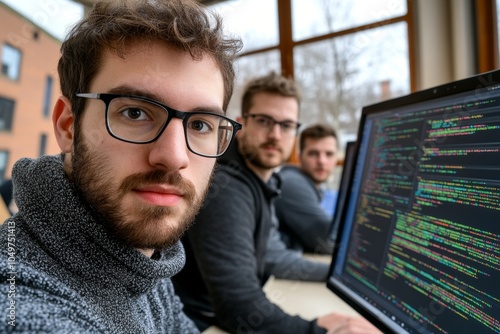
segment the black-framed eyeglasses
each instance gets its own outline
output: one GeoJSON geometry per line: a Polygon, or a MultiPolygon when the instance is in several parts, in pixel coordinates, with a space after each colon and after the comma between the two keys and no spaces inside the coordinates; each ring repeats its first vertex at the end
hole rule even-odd
{"type": "Polygon", "coordinates": [[[297,122],[287,120],[285,121],[278,121],[271,117],[267,115],[261,114],[248,114],[243,117],[251,117],[258,126],[264,129],[268,130],[272,130],[277,123],[280,127],[282,134],[291,136],[295,136],[301,124],[297,122]]]}
{"type": "Polygon", "coordinates": [[[77,93],[77,97],[102,100],[105,104],[106,124],[107,131],[112,137],[125,142],[137,144],[147,144],[155,141],[160,137],[172,118],[178,118],[182,120],[187,147],[192,152],[203,157],[218,157],[224,154],[232,141],[237,131],[241,129],[241,124],[225,116],[212,112],[199,111],[189,112],[179,111],[157,101],[139,96],[101,93],[77,93]]]}

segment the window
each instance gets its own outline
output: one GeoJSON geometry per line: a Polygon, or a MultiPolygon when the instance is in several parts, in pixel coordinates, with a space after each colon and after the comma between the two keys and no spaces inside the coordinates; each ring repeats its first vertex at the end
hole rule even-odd
{"type": "Polygon", "coordinates": [[[414,80],[411,76],[412,61],[410,32],[412,27],[410,0],[264,0],[234,0],[222,2],[212,7],[222,15],[228,32],[240,36],[245,46],[237,63],[237,74],[234,94],[228,110],[229,116],[238,115],[242,88],[248,79],[274,70],[285,75],[294,77],[302,88],[303,93],[300,120],[305,126],[326,121],[338,130],[342,148],[345,141],[355,139],[361,106],[407,94],[414,88],[414,80]],[[264,21],[256,20],[262,16],[264,21]]]}
{"type": "Polygon", "coordinates": [[[17,80],[19,77],[20,68],[21,60],[21,53],[18,49],[11,46],[7,44],[4,44],[2,50],[2,66],[1,70],[3,75],[12,80],[17,80]]]}
{"type": "Polygon", "coordinates": [[[43,115],[45,118],[49,118],[50,114],[51,98],[52,94],[53,80],[51,76],[47,76],[46,79],[45,92],[43,108],[43,115]]]}
{"type": "Polygon", "coordinates": [[[9,155],[9,151],[4,150],[0,150],[0,184],[4,181],[5,173],[6,172],[9,155]]]}
{"type": "Polygon", "coordinates": [[[0,132],[5,131],[11,131],[12,129],[12,124],[14,111],[14,107],[15,103],[13,100],[2,98],[0,96],[0,132]]]}
{"type": "MultiPolygon", "coordinates": [[[[498,39],[500,36],[500,23],[499,25],[500,17],[500,10],[499,12],[500,6],[500,0],[496,0],[495,5],[494,3],[496,13],[495,15],[496,19],[497,37],[498,39]]],[[[500,43],[499,44],[500,46],[500,43]]]]}
{"type": "Polygon", "coordinates": [[[47,134],[41,134],[40,139],[39,156],[42,156],[46,154],[47,138],[47,134]]]}
{"type": "Polygon", "coordinates": [[[253,50],[277,46],[279,41],[278,32],[278,10],[276,0],[240,0],[236,1],[228,1],[211,7],[223,16],[225,30],[231,34],[235,34],[243,39],[244,43],[242,52],[247,52],[253,50]]]}
{"type": "Polygon", "coordinates": [[[384,26],[303,45],[295,47],[294,56],[295,77],[303,88],[303,106],[306,106],[307,114],[302,116],[304,123],[310,119],[315,122],[324,121],[336,128],[343,147],[345,141],[355,140],[361,108],[366,105],[387,99],[393,96],[404,95],[410,91],[408,52],[408,45],[406,39],[400,37],[407,35],[406,23],[397,23],[389,26],[384,26]]]}
{"type": "Polygon", "coordinates": [[[278,50],[273,50],[267,52],[259,53],[244,57],[238,58],[235,64],[235,69],[237,78],[239,85],[235,85],[232,98],[229,104],[227,114],[231,117],[236,117],[241,116],[241,102],[242,92],[244,87],[243,83],[256,76],[264,75],[272,71],[280,73],[280,54],[278,50]]]}

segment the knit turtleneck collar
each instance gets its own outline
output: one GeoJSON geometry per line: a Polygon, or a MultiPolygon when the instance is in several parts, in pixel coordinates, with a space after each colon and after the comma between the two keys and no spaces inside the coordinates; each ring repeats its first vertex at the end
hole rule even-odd
{"type": "Polygon", "coordinates": [[[180,242],[169,248],[162,250],[158,261],[148,258],[138,251],[125,245],[107,231],[103,226],[103,222],[98,220],[81,200],[75,187],[69,180],[63,170],[63,164],[60,156],[45,156],[36,160],[22,159],[15,164],[12,175],[15,191],[14,195],[19,208],[18,216],[26,229],[48,254],[62,264],[75,275],[92,278],[106,279],[103,283],[122,286],[132,293],[142,293],[157,284],[158,280],[170,277],[180,271],[185,262],[184,252],[180,242]]]}

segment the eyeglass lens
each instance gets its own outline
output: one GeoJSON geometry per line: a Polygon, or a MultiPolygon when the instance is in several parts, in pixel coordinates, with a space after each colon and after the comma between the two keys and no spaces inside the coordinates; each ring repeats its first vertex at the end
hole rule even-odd
{"type": "Polygon", "coordinates": [[[292,121],[287,121],[279,122],[273,119],[272,117],[264,115],[248,115],[251,116],[258,125],[269,130],[273,129],[276,124],[279,124],[281,131],[285,134],[290,135],[294,135],[296,132],[299,124],[292,121]]]}
{"type": "MultiPolygon", "coordinates": [[[[111,100],[108,106],[107,115],[108,126],[113,135],[124,140],[139,143],[144,143],[154,140],[163,130],[167,122],[169,122],[169,115],[166,109],[160,105],[138,99],[127,97],[119,97],[111,100]]],[[[184,130],[188,147],[194,152],[202,155],[211,156],[217,156],[224,152],[227,148],[231,141],[234,129],[233,124],[227,119],[221,116],[203,113],[194,112],[189,114],[184,121],[184,130]]]]}

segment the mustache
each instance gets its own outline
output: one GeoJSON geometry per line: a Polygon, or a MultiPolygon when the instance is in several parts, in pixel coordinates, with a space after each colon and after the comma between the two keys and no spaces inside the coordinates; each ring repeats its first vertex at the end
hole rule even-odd
{"type": "Polygon", "coordinates": [[[273,147],[280,151],[282,151],[281,147],[278,145],[276,140],[268,140],[260,145],[260,147],[264,148],[269,147],[273,147]]]}
{"type": "Polygon", "coordinates": [[[141,186],[160,184],[169,184],[179,189],[188,200],[194,199],[196,195],[196,190],[194,185],[191,181],[184,179],[180,173],[176,172],[171,172],[167,173],[161,170],[149,171],[151,172],[133,174],[126,177],[121,184],[118,191],[123,194],[141,186]]]}

